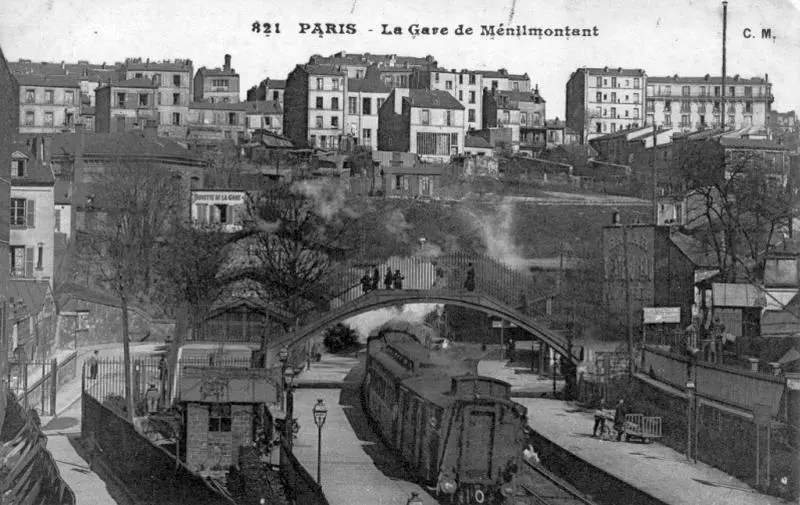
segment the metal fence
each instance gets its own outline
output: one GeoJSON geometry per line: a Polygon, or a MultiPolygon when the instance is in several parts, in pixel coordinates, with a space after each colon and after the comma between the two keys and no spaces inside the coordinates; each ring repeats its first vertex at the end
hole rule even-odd
{"type": "Polygon", "coordinates": [[[77,370],[77,353],[72,353],[59,364],[56,359],[27,362],[17,362],[13,361],[8,364],[7,383],[11,392],[20,403],[27,408],[33,408],[40,415],[54,415],[56,410],[56,402],[58,389],[61,384],[75,377],[77,370]]]}

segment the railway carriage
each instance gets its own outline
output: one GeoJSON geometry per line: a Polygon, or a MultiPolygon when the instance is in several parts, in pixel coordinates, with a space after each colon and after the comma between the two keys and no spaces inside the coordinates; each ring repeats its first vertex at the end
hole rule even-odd
{"type": "Polygon", "coordinates": [[[375,423],[381,435],[419,479],[436,488],[438,494],[449,497],[449,501],[462,504],[481,503],[527,504],[525,494],[519,486],[519,474],[523,466],[523,444],[527,420],[525,407],[510,400],[510,384],[492,378],[476,375],[476,360],[459,359],[450,349],[431,350],[404,331],[385,330],[368,340],[366,368],[362,388],[362,397],[366,410],[375,423]]]}

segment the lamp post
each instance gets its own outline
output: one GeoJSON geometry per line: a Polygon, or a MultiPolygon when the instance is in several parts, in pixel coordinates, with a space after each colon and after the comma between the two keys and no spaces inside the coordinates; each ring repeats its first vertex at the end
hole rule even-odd
{"type": "Polygon", "coordinates": [[[328,410],[326,405],[324,403],[323,399],[318,399],[312,410],[314,418],[314,421],[318,429],[318,450],[317,473],[317,482],[319,486],[321,483],[321,454],[322,428],[325,422],[328,410]]]}
{"type": "MultiPolygon", "coordinates": [[[[286,365],[288,358],[289,353],[288,349],[285,345],[279,352],[279,360],[281,364],[281,377],[285,377],[286,365]]],[[[285,382],[283,384],[282,391],[281,406],[285,413],[286,407],[285,382]]]]}
{"type": "Polygon", "coordinates": [[[284,435],[286,446],[288,452],[292,452],[293,432],[294,427],[293,414],[293,391],[292,387],[294,375],[294,368],[288,365],[284,370],[284,380],[286,391],[286,404],[284,424],[284,435]]]}

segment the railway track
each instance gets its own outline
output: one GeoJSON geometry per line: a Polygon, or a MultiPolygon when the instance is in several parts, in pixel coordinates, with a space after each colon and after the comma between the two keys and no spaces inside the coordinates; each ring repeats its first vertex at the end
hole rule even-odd
{"type": "Polygon", "coordinates": [[[526,461],[524,466],[525,474],[527,478],[525,483],[520,486],[524,489],[537,505],[597,505],[571,486],[540,466],[526,461]]]}

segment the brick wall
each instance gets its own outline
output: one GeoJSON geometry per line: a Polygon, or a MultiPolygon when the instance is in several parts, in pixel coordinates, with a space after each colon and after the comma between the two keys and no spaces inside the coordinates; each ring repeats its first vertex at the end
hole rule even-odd
{"type": "Polygon", "coordinates": [[[231,410],[232,420],[230,432],[209,432],[209,413],[208,404],[190,403],[187,410],[187,430],[186,463],[192,470],[199,471],[217,468],[226,468],[238,461],[238,448],[242,445],[248,446],[252,441],[252,430],[253,406],[248,404],[233,404],[231,410]]]}

